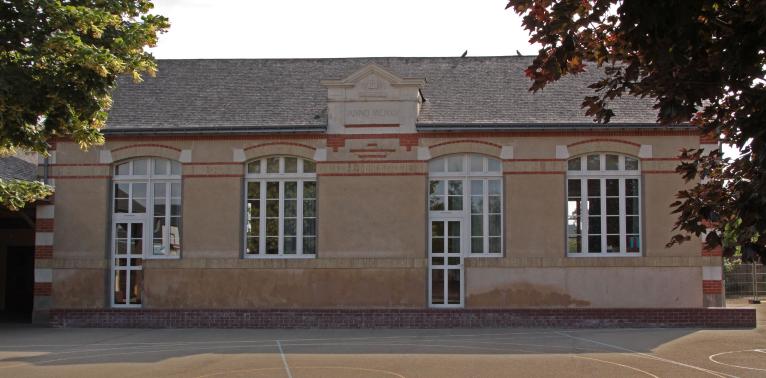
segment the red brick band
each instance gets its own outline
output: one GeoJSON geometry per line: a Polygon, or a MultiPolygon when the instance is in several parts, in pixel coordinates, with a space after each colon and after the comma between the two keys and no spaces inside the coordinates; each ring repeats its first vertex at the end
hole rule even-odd
{"type": "Polygon", "coordinates": [[[36,296],[50,296],[52,292],[52,283],[48,282],[35,282],[33,288],[33,295],[36,296]]]}
{"type": "Polygon", "coordinates": [[[52,232],[54,229],[54,219],[46,219],[38,218],[35,222],[35,231],[40,232],[52,232]]]}
{"type": "Polygon", "coordinates": [[[705,294],[723,294],[723,286],[721,280],[702,280],[703,292],[705,294]]]}
{"type": "Polygon", "coordinates": [[[51,259],[53,254],[53,246],[47,245],[37,245],[36,247],[35,245],[34,258],[37,259],[51,259]]]}
{"type": "Polygon", "coordinates": [[[481,328],[526,327],[588,328],[611,327],[694,327],[717,328],[756,328],[756,313],[754,308],[700,308],[656,309],[626,308],[620,309],[596,308],[590,309],[365,309],[337,309],[315,310],[276,309],[272,310],[206,309],[168,310],[130,309],[51,309],[50,325],[57,327],[153,328],[281,328],[285,329],[306,328],[481,328]]]}
{"type": "Polygon", "coordinates": [[[638,147],[640,147],[640,144],[628,141],[618,139],[604,138],[597,138],[593,139],[590,139],[577,142],[568,145],[566,146],[570,147],[583,144],[601,142],[610,142],[626,144],[638,147]]]}
{"type": "MultiPolygon", "coordinates": [[[[142,147],[154,147],[167,149],[172,150],[177,152],[181,152],[181,149],[174,147],[166,145],[158,144],[147,143],[143,144],[135,144],[119,147],[112,150],[111,151],[111,152],[115,152],[131,148],[142,147]]],[[[111,136],[110,139],[112,139],[111,136]]]]}
{"type": "Polygon", "coordinates": [[[723,250],[721,246],[720,245],[715,247],[711,249],[707,248],[703,245],[701,255],[704,256],[722,256],[723,254],[723,250]]]}
{"type": "Polygon", "coordinates": [[[400,124],[347,124],[346,123],[345,128],[396,128],[400,127],[400,124]]]}
{"type": "Polygon", "coordinates": [[[317,149],[315,147],[300,143],[290,142],[267,142],[269,143],[264,143],[256,145],[246,147],[244,150],[248,150],[258,148],[277,145],[284,145],[300,147],[312,150],[312,151],[317,149]]]}

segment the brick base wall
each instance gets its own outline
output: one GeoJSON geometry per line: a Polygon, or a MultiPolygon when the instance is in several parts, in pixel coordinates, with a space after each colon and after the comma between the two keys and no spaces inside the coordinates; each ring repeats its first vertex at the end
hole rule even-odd
{"type": "Polygon", "coordinates": [[[717,328],[756,328],[756,311],[751,308],[690,308],[686,309],[481,309],[438,310],[428,309],[387,310],[383,309],[369,310],[161,310],[133,309],[81,310],[50,310],[50,325],[54,327],[152,328],[403,328],[481,328],[526,327],[594,328],[609,327],[694,327],[717,328]]]}

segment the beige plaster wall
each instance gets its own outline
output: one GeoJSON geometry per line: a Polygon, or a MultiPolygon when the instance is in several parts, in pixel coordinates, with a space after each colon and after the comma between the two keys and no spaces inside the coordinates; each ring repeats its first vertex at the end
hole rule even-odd
{"type": "Polygon", "coordinates": [[[565,307],[667,308],[702,307],[702,273],[700,267],[656,267],[610,268],[600,267],[596,268],[469,268],[466,272],[466,308],[520,308],[565,307]]]}
{"type": "Polygon", "coordinates": [[[55,185],[55,222],[54,235],[55,257],[60,258],[87,259],[103,259],[108,256],[107,247],[107,241],[110,228],[109,207],[109,201],[110,185],[107,179],[97,178],[95,179],[57,179],[55,185]]]}
{"type": "Polygon", "coordinates": [[[53,270],[52,293],[52,308],[102,308],[108,305],[109,300],[108,273],[106,269],[80,269],[58,268],[53,270]]]}
{"type": "Polygon", "coordinates": [[[145,285],[144,300],[146,308],[326,308],[425,307],[425,285],[426,269],[416,269],[153,269],[145,271],[145,285]]]}
{"type": "Polygon", "coordinates": [[[519,174],[519,175],[505,175],[505,257],[519,256],[556,257],[563,256],[565,251],[564,229],[565,225],[564,192],[564,174],[519,174]],[[551,200],[559,197],[561,201],[551,200]]]}
{"type": "Polygon", "coordinates": [[[371,258],[398,257],[426,257],[426,176],[354,176],[348,177],[322,176],[318,182],[318,213],[319,257],[348,257],[371,258]]]}
{"type": "Polygon", "coordinates": [[[242,209],[243,203],[242,196],[243,184],[241,178],[233,177],[197,177],[183,179],[182,216],[182,258],[234,258],[241,256],[242,218],[242,209]]]}

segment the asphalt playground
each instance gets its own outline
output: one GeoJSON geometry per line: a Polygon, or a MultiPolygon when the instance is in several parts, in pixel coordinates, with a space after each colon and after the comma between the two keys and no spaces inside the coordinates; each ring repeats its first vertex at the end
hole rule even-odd
{"type": "MultiPolygon", "coordinates": [[[[766,304],[757,305],[759,326],[754,329],[726,330],[691,329],[456,329],[434,330],[245,330],[181,329],[57,329],[4,324],[0,326],[0,377],[334,377],[618,377],[766,377],[766,304]]],[[[740,302],[730,306],[746,305],[740,302]]]]}

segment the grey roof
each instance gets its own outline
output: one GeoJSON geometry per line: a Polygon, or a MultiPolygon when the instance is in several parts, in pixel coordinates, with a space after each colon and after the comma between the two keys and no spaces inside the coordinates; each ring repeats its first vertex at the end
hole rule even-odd
{"type": "MultiPolygon", "coordinates": [[[[147,77],[142,84],[135,84],[127,77],[120,78],[113,97],[114,102],[107,125],[106,132],[122,130],[147,131],[151,129],[170,130],[242,130],[302,128],[323,130],[326,125],[326,106],[327,90],[319,82],[324,79],[342,79],[369,63],[375,63],[404,78],[425,78],[427,82],[422,92],[426,100],[418,119],[418,127],[459,125],[536,127],[549,125],[598,127],[580,106],[584,96],[594,92],[586,87],[601,77],[601,71],[592,65],[585,73],[566,77],[535,94],[528,91],[531,81],[522,73],[532,61],[532,56],[509,57],[376,58],[310,59],[159,60],[157,77],[147,77]]],[[[652,109],[653,101],[629,96],[612,103],[616,115],[611,122],[636,126],[655,124],[656,110],[652,109]]]]}
{"type": "Polygon", "coordinates": [[[36,163],[37,157],[34,155],[16,154],[18,155],[4,157],[0,157],[0,179],[6,180],[17,179],[29,181],[36,179],[36,163]]]}

